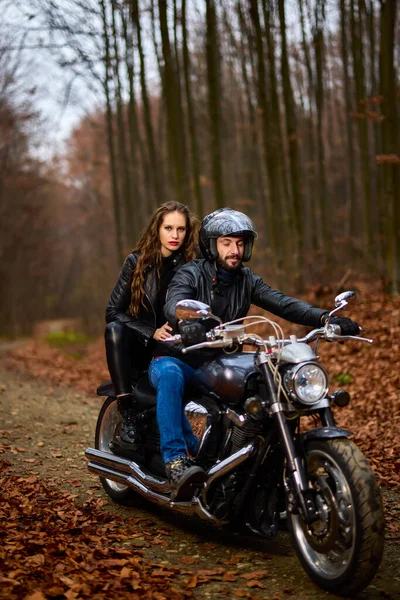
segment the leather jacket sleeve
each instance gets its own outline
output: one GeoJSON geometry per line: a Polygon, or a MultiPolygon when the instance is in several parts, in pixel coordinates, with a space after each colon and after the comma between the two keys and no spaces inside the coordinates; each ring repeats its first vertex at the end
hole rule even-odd
{"type": "Polygon", "coordinates": [[[184,266],[174,276],[168,288],[166,300],[164,308],[164,315],[175,331],[178,331],[177,322],[175,315],[175,308],[178,301],[185,299],[196,299],[196,291],[197,287],[195,274],[188,268],[184,266]]]}
{"type": "Polygon", "coordinates": [[[129,328],[134,330],[144,343],[151,339],[155,331],[155,327],[148,323],[131,315],[126,314],[130,304],[131,296],[131,291],[132,275],[137,263],[137,258],[134,254],[130,254],[126,259],[123,267],[120,273],[118,280],[111,293],[109,301],[106,310],[106,324],[115,321],[125,322],[129,328]]]}
{"type": "Polygon", "coordinates": [[[318,327],[321,325],[321,319],[322,315],[326,314],[326,310],[319,309],[301,300],[288,296],[277,290],[274,290],[263,281],[261,277],[252,274],[253,281],[252,292],[252,303],[270,312],[291,322],[307,326],[318,327]]]}

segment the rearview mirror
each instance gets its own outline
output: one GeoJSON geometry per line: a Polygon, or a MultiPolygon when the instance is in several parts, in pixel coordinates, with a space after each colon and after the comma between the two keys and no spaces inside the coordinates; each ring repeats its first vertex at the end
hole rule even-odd
{"type": "Polygon", "coordinates": [[[353,291],[346,291],[342,293],[335,297],[335,307],[337,308],[342,306],[343,305],[347,304],[348,300],[349,300],[354,297],[355,297],[356,293],[353,291]]]}
{"type": "Polygon", "coordinates": [[[333,316],[335,313],[342,309],[348,304],[348,300],[349,300],[356,296],[356,293],[353,291],[346,291],[342,293],[335,297],[335,309],[329,313],[329,317],[333,316]]]}
{"type": "Polygon", "coordinates": [[[189,299],[185,299],[178,302],[175,309],[175,315],[178,320],[195,319],[208,318],[213,317],[210,306],[202,302],[195,300],[189,299]]]}

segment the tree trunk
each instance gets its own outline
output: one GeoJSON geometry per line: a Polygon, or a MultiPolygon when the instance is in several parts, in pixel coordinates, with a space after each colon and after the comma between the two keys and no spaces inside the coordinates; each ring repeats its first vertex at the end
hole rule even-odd
{"type": "Polygon", "coordinates": [[[128,156],[126,144],[124,108],[122,97],[122,90],[120,68],[120,61],[118,43],[119,35],[117,31],[116,14],[117,9],[114,3],[111,3],[112,26],[114,58],[114,74],[116,89],[117,130],[119,161],[121,169],[121,173],[123,204],[125,208],[126,221],[126,225],[124,233],[124,243],[128,245],[133,244],[132,229],[135,233],[135,224],[133,216],[132,195],[128,156]]]}
{"type": "Polygon", "coordinates": [[[237,64],[239,54],[237,40],[234,33],[231,21],[231,15],[226,6],[221,2],[221,11],[222,15],[221,22],[221,55],[225,57],[224,63],[225,81],[224,108],[225,126],[223,130],[224,146],[224,163],[230,163],[230,175],[225,182],[225,188],[228,195],[233,201],[248,202],[245,176],[247,155],[247,143],[246,118],[242,92],[237,64]]]}
{"type": "Polygon", "coordinates": [[[289,159],[291,189],[294,217],[294,228],[297,239],[296,248],[296,272],[300,275],[298,267],[299,255],[301,254],[303,243],[303,231],[302,214],[303,198],[300,180],[299,149],[299,133],[297,125],[296,110],[290,75],[289,63],[287,50],[284,0],[278,0],[278,4],[281,36],[281,72],[285,107],[286,131],[288,139],[289,159]]]}
{"type": "Polygon", "coordinates": [[[383,98],[382,109],[383,118],[382,125],[382,154],[379,158],[380,167],[382,171],[384,190],[384,199],[387,209],[387,272],[389,288],[392,294],[400,294],[400,186],[399,119],[396,103],[396,71],[394,61],[396,11],[397,0],[381,0],[380,34],[380,90],[383,98]]]}
{"type": "Polygon", "coordinates": [[[125,7],[121,7],[121,15],[124,39],[126,52],[125,57],[125,62],[127,73],[129,91],[128,114],[128,120],[129,124],[128,133],[130,153],[129,162],[130,179],[132,184],[132,201],[134,205],[134,223],[136,228],[135,235],[137,236],[139,232],[145,224],[146,217],[142,195],[140,189],[138,164],[139,166],[138,156],[142,157],[141,155],[143,146],[138,126],[136,110],[136,102],[134,84],[134,58],[132,32],[132,24],[131,20],[127,21],[126,17],[124,13],[125,7]]]}
{"type": "Polygon", "coordinates": [[[279,279],[281,274],[282,258],[281,249],[277,242],[276,232],[281,230],[282,223],[280,217],[280,205],[278,171],[276,167],[274,156],[274,150],[271,146],[270,140],[271,116],[266,90],[266,78],[264,60],[264,48],[257,0],[250,0],[250,12],[255,32],[255,37],[257,60],[257,90],[260,116],[261,114],[264,155],[266,169],[269,179],[268,226],[268,231],[275,264],[277,265],[277,274],[279,279]]]}
{"type": "Polygon", "coordinates": [[[330,259],[330,233],[327,227],[327,208],[330,204],[329,193],[326,178],[325,157],[323,123],[324,105],[324,82],[323,78],[324,62],[324,34],[323,30],[325,17],[325,0],[317,0],[315,10],[315,24],[313,36],[313,40],[315,56],[316,77],[315,88],[315,99],[317,114],[317,138],[318,160],[318,219],[321,235],[319,239],[320,245],[320,249],[324,251],[326,258],[330,259]]]}
{"type": "Polygon", "coordinates": [[[371,247],[371,217],[370,219],[371,205],[370,167],[369,160],[369,145],[368,124],[364,108],[365,98],[365,79],[363,53],[363,47],[361,35],[362,26],[361,19],[360,2],[358,2],[358,15],[356,15],[355,0],[350,0],[351,14],[351,44],[356,94],[359,147],[361,163],[361,176],[363,192],[364,235],[368,252],[371,247]]]}
{"type": "MultiPolygon", "coordinates": [[[[263,230],[268,222],[266,190],[266,183],[259,148],[262,143],[259,136],[259,130],[252,86],[253,82],[251,79],[253,71],[252,64],[254,63],[253,52],[253,40],[246,21],[246,16],[243,12],[241,4],[241,0],[237,0],[237,12],[239,21],[240,35],[240,41],[237,48],[237,52],[240,59],[241,72],[244,85],[245,98],[247,106],[247,113],[248,125],[243,127],[244,131],[244,146],[243,167],[245,170],[245,176],[247,193],[251,201],[254,205],[255,211],[259,219],[264,225],[263,230]]],[[[270,245],[271,240],[268,239],[268,230],[267,232],[265,248],[270,245]]],[[[259,229],[260,237],[260,243],[264,242],[263,235],[263,231],[259,229]]]]}
{"type": "Polygon", "coordinates": [[[165,99],[167,118],[167,132],[169,153],[171,160],[172,170],[174,174],[174,181],[177,197],[180,202],[185,202],[185,175],[183,153],[184,146],[181,131],[179,113],[179,100],[177,76],[169,38],[167,11],[167,4],[166,0],[159,0],[159,7],[160,23],[162,42],[162,48],[164,63],[163,92],[165,99]]]}
{"type": "Polygon", "coordinates": [[[156,34],[155,15],[154,4],[154,0],[151,0],[150,6],[151,18],[151,22],[152,38],[155,56],[157,61],[158,68],[160,75],[162,72],[162,66],[160,56],[160,51],[158,45],[157,37],[156,34]]]}
{"type": "MultiPolygon", "coordinates": [[[[379,49],[377,49],[376,36],[376,29],[377,21],[374,8],[375,0],[369,0],[368,5],[364,4],[369,42],[369,86],[368,95],[370,101],[376,98],[379,93],[379,76],[377,72],[377,65],[379,58],[379,49]]],[[[372,202],[371,210],[373,211],[371,217],[373,229],[373,235],[379,239],[384,235],[383,224],[384,217],[382,209],[383,183],[380,169],[372,169],[372,188],[373,186],[372,198],[376,197],[376,203],[372,202]]],[[[381,132],[380,121],[379,105],[374,102],[370,106],[370,119],[372,130],[372,136],[370,156],[376,156],[381,143],[380,136],[381,132]]],[[[377,247],[378,252],[382,251],[381,243],[377,247]]],[[[383,260],[382,254],[379,260],[383,260]]],[[[374,243],[374,252],[376,246],[374,243]]]]}
{"type": "Polygon", "coordinates": [[[111,185],[113,200],[113,207],[116,237],[116,248],[117,258],[120,264],[122,264],[124,257],[121,226],[121,218],[120,201],[116,168],[116,162],[113,131],[113,118],[110,94],[109,82],[111,78],[110,73],[110,66],[111,62],[110,51],[110,42],[108,32],[108,24],[105,4],[105,0],[100,0],[100,6],[103,29],[104,57],[104,78],[103,85],[106,102],[106,109],[105,118],[107,135],[110,166],[111,185]]]}
{"type": "Polygon", "coordinates": [[[347,27],[348,17],[346,9],[346,4],[345,0],[340,0],[340,22],[341,44],[341,51],[343,70],[344,99],[345,103],[346,143],[348,166],[348,173],[349,191],[347,208],[348,218],[345,225],[347,235],[354,236],[356,232],[356,220],[357,219],[356,206],[355,160],[354,151],[353,126],[351,115],[352,111],[350,78],[349,73],[348,58],[349,48],[348,50],[347,27]]]}
{"type": "Polygon", "coordinates": [[[151,110],[147,87],[145,60],[142,43],[142,39],[140,18],[138,6],[138,0],[132,0],[130,5],[131,11],[131,17],[136,33],[140,64],[140,74],[141,90],[142,106],[147,143],[148,154],[147,167],[145,177],[146,181],[149,185],[148,189],[151,190],[152,197],[151,206],[154,207],[164,201],[163,172],[163,166],[156,150],[152,120],[151,110]]]}
{"type": "Polygon", "coordinates": [[[191,73],[190,56],[188,48],[188,41],[186,19],[186,0],[182,0],[182,41],[183,63],[185,86],[186,98],[188,117],[188,124],[191,153],[191,161],[192,165],[194,190],[196,201],[196,210],[199,217],[204,216],[204,211],[202,194],[200,182],[200,169],[199,154],[196,133],[196,125],[191,86],[191,73]]]}
{"type": "Polygon", "coordinates": [[[287,181],[284,140],[282,130],[281,112],[278,89],[278,80],[275,59],[276,52],[274,36],[274,17],[272,0],[262,0],[262,5],[265,29],[264,32],[267,48],[269,83],[269,97],[271,118],[270,125],[270,136],[271,140],[270,144],[273,151],[275,163],[275,167],[278,173],[278,180],[280,191],[281,216],[286,222],[288,239],[291,239],[293,232],[293,214],[289,192],[289,187],[287,181]]]}
{"type": "Polygon", "coordinates": [[[174,69],[176,85],[176,105],[175,109],[176,115],[176,121],[180,135],[178,136],[179,152],[180,169],[183,175],[183,190],[185,201],[189,204],[191,204],[192,195],[190,186],[188,180],[187,139],[186,141],[186,116],[184,108],[181,80],[181,73],[180,56],[178,38],[178,25],[179,21],[177,0],[173,0],[173,21],[174,43],[175,66],[174,69]]]}
{"type": "Polygon", "coordinates": [[[300,21],[302,37],[302,47],[306,69],[308,87],[307,91],[308,99],[307,123],[305,145],[307,167],[306,174],[308,182],[307,201],[309,211],[309,220],[308,235],[305,235],[304,244],[306,248],[316,251],[322,244],[321,222],[318,207],[319,200],[316,163],[317,159],[316,144],[314,136],[314,116],[313,111],[315,90],[314,92],[314,79],[308,42],[306,34],[304,8],[304,0],[298,0],[300,15],[300,21]],[[308,238],[310,241],[308,248],[306,242],[308,238]]]}
{"type": "Polygon", "coordinates": [[[220,102],[221,91],[220,80],[220,62],[216,13],[215,3],[214,0],[206,0],[206,51],[207,71],[208,95],[211,135],[212,174],[214,184],[216,208],[220,208],[224,206],[224,194],[222,164],[221,139],[221,125],[220,102]]]}

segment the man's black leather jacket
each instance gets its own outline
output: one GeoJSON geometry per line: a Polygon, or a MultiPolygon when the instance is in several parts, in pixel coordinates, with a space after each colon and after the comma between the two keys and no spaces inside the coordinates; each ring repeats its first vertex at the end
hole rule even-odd
{"type": "MultiPolygon", "coordinates": [[[[137,318],[129,312],[129,307],[131,299],[131,288],[133,273],[139,257],[139,253],[131,253],[126,259],[117,282],[112,291],[106,310],[106,323],[117,321],[126,323],[128,327],[134,330],[143,343],[147,345],[151,339],[156,329],[156,317],[154,307],[156,303],[156,299],[158,288],[157,274],[155,268],[149,268],[146,274],[144,287],[146,299],[145,300],[150,310],[141,307],[137,318]]],[[[182,255],[178,254],[173,259],[175,273],[184,263],[182,255]]]]}
{"type": "MultiPolygon", "coordinates": [[[[327,311],[315,307],[303,301],[293,298],[273,289],[264,282],[261,277],[254,275],[248,267],[241,269],[229,289],[229,304],[227,316],[228,321],[246,316],[252,303],[276,315],[294,323],[318,328],[321,322],[321,318],[327,311]]],[[[178,324],[175,315],[175,308],[178,301],[187,298],[191,298],[204,302],[213,308],[213,278],[215,278],[215,269],[213,264],[204,259],[196,259],[184,265],[174,277],[169,286],[164,312],[169,323],[176,329],[178,324]]]]}

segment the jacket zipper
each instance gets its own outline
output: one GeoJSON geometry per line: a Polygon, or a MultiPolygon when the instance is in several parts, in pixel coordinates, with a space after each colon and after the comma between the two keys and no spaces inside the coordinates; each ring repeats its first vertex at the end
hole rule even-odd
{"type": "MultiPolygon", "coordinates": [[[[146,298],[147,298],[151,307],[153,313],[154,321],[154,326],[156,329],[156,315],[154,307],[152,302],[149,296],[146,291],[147,290],[144,290],[146,298]]],[[[174,258],[173,263],[176,267],[177,261],[177,260],[178,259],[174,258]]],[[[148,344],[147,338],[145,341],[145,346],[149,345],[148,344]]]]}
{"type": "MultiPolygon", "coordinates": [[[[154,307],[152,302],[147,292],[146,293],[146,289],[144,289],[144,292],[145,296],[147,299],[151,308],[153,314],[154,324],[153,322],[155,329],[156,327],[156,315],[154,307]]],[[[148,344],[148,339],[145,339],[145,345],[147,348],[148,344]]],[[[146,286],[146,282],[145,281],[145,285],[144,288],[146,286]]],[[[149,272],[150,274],[150,271],[149,272]]]]}

